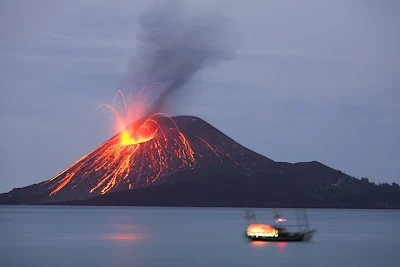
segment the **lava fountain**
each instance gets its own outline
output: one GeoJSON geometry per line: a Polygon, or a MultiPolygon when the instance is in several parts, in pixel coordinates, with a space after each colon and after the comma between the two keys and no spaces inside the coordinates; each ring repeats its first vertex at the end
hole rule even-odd
{"type": "MultiPolygon", "coordinates": [[[[95,111],[104,106],[115,115],[117,134],[109,140],[90,153],[86,155],[66,169],[46,182],[50,190],[50,196],[76,190],[78,184],[85,184],[84,188],[95,195],[104,194],[114,189],[132,189],[146,186],[159,180],[160,176],[173,172],[185,166],[192,168],[195,163],[194,153],[188,141],[171,117],[164,113],[155,113],[146,118],[140,118],[150,90],[155,86],[153,85],[149,90],[145,88],[141,90],[142,101],[133,105],[132,101],[127,101],[121,91],[118,91],[114,100],[114,105],[102,104],[95,111]],[[119,113],[115,107],[115,100],[120,94],[124,104],[124,114],[119,113]]],[[[88,193],[79,189],[76,195],[88,193]]]]}

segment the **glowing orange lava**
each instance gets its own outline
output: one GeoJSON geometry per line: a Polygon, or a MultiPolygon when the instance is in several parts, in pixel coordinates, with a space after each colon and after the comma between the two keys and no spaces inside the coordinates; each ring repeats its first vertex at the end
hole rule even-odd
{"type": "Polygon", "coordinates": [[[135,105],[127,103],[121,91],[118,91],[116,96],[121,95],[124,103],[125,116],[121,116],[114,107],[107,104],[100,105],[96,110],[101,107],[107,108],[115,115],[117,135],[112,138],[87,155],[83,157],[72,165],[49,180],[46,184],[50,184],[50,196],[58,193],[68,186],[69,190],[76,188],[78,184],[83,183],[90,188],[89,193],[104,194],[116,187],[127,189],[133,189],[145,186],[158,180],[161,174],[175,171],[184,166],[192,167],[195,163],[194,153],[188,141],[176,124],[169,116],[163,113],[156,113],[146,119],[140,119],[142,108],[147,99],[148,94],[143,88],[141,92],[145,96],[143,101],[135,105]]]}
{"type": "Polygon", "coordinates": [[[144,124],[139,127],[137,131],[130,132],[126,129],[121,132],[121,144],[124,145],[134,145],[147,142],[153,139],[157,133],[158,129],[157,128],[153,129],[152,130],[151,123],[147,121],[144,124]]]}

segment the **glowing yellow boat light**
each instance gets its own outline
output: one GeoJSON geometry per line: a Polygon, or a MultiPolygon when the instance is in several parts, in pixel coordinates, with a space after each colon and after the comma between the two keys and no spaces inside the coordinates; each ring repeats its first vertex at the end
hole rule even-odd
{"type": "Polygon", "coordinates": [[[269,225],[265,224],[250,224],[248,228],[247,229],[247,235],[251,237],[278,237],[278,230],[274,228],[269,225]]]}

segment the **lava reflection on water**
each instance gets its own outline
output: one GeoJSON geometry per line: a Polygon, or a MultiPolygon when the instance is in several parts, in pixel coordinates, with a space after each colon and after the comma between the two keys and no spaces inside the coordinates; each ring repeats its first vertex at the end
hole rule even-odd
{"type": "Polygon", "coordinates": [[[121,241],[126,240],[139,240],[144,239],[144,235],[142,234],[109,234],[104,236],[104,239],[109,240],[121,241]]]}

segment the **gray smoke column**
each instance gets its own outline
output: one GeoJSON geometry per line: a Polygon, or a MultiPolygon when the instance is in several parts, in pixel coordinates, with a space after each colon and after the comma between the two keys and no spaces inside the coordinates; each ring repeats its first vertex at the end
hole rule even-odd
{"type": "Polygon", "coordinates": [[[229,21],[218,12],[200,13],[189,15],[189,11],[181,3],[160,1],[158,5],[154,5],[139,17],[140,31],[137,36],[138,46],[134,58],[135,68],[132,76],[138,90],[143,84],[148,86],[156,82],[162,83],[167,89],[153,98],[146,115],[160,111],[165,107],[167,98],[172,101],[167,104],[177,105],[179,93],[196,73],[203,68],[214,65],[231,57],[234,51],[233,32],[229,26],[229,21]]]}

